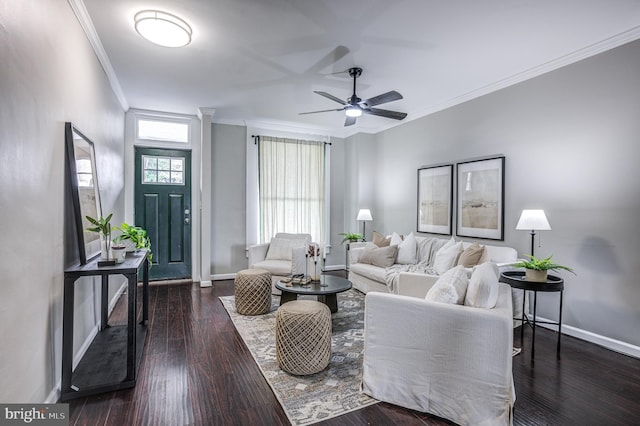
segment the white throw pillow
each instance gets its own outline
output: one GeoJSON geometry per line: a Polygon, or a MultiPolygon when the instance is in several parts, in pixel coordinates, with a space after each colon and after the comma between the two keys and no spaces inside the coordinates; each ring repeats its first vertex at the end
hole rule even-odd
{"type": "Polygon", "coordinates": [[[454,237],[452,237],[440,248],[448,248],[456,244],[454,237]]]}
{"type": "Polygon", "coordinates": [[[390,246],[391,245],[398,245],[398,246],[402,243],[403,239],[400,235],[395,232],[393,232],[391,236],[390,246]]]}
{"type": "Polygon", "coordinates": [[[438,275],[442,275],[453,267],[457,262],[458,256],[463,252],[463,246],[462,242],[452,243],[454,244],[449,245],[449,241],[448,243],[436,252],[433,267],[438,275]]]}
{"type": "Polygon", "coordinates": [[[499,284],[498,277],[499,277],[497,264],[491,262],[486,262],[474,268],[468,286],[464,302],[465,305],[480,308],[494,308],[498,300],[499,284]]]}
{"type": "Polygon", "coordinates": [[[265,259],[268,260],[292,260],[292,251],[294,247],[299,247],[304,246],[308,243],[303,239],[289,239],[274,237],[272,237],[265,259]]]}
{"type": "Polygon", "coordinates": [[[402,240],[397,244],[397,238],[395,243],[393,237],[390,245],[398,245],[398,252],[397,256],[396,263],[401,264],[416,264],[417,242],[413,233],[411,233],[402,240]]]}
{"type": "Polygon", "coordinates": [[[457,266],[450,269],[440,277],[428,292],[424,300],[437,302],[462,305],[465,297],[469,280],[463,266],[457,266]]]}

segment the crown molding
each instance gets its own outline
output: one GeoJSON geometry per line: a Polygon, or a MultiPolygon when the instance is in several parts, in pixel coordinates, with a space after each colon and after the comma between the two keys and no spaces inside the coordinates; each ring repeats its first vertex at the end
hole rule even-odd
{"type": "Polygon", "coordinates": [[[636,26],[628,30],[593,44],[524,71],[509,77],[505,78],[458,96],[431,106],[423,110],[413,114],[405,122],[411,121],[437,112],[485,95],[508,87],[542,75],[615,48],[636,40],[640,39],[640,26],[636,26]]]}
{"type": "Polygon", "coordinates": [[[98,59],[106,74],[112,89],[118,100],[125,112],[129,110],[129,104],[120,85],[114,70],[106,53],[87,10],[83,0],[67,0],[77,18],[87,37],[98,59]]]}
{"type": "Polygon", "coordinates": [[[197,112],[197,116],[201,121],[205,115],[206,116],[213,117],[216,111],[216,109],[215,108],[207,107],[199,107],[197,112]]]}

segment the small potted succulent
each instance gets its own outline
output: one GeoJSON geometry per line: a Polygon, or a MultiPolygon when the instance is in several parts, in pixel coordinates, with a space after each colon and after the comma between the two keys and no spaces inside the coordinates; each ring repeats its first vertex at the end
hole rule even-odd
{"type": "Polygon", "coordinates": [[[527,281],[538,282],[546,282],[548,273],[549,270],[556,271],[561,270],[565,270],[575,274],[575,272],[569,267],[555,263],[551,260],[552,255],[545,258],[540,258],[540,259],[530,255],[526,255],[529,260],[522,260],[509,266],[525,268],[525,277],[527,281]]]}

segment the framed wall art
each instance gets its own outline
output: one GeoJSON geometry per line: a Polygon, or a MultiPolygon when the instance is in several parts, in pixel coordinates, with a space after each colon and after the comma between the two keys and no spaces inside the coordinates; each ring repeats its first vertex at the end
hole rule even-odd
{"type": "Polygon", "coordinates": [[[448,165],[443,165],[424,167],[418,169],[417,226],[417,231],[420,232],[451,235],[452,231],[453,180],[453,164],[448,165]]]}
{"type": "Polygon", "coordinates": [[[491,158],[461,162],[456,164],[457,176],[456,234],[460,236],[499,240],[504,240],[504,176],[505,156],[499,156],[491,158]]]}

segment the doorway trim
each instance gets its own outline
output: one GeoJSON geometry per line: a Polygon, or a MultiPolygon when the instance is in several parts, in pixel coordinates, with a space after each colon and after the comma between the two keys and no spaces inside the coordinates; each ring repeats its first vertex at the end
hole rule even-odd
{"type": "Polygon", "coordinates": [[[203,233],[203,212],[210,217],[210,203],[203,202],[203,194],[210,194],[211,182],[202,176],[202,159],[207,157],[202,154],[203,146],[207,146],[210,153],[211,137],[211,115],[203,115],[203,119],[209,116],[209,120],[201,120],[196,116],[135,109],[131,109],[125,113],[125,148],[124,157],[125,161],[124,176],[125,187],[124,192],[125,216],[124,220],[129,223],[134,223],[134,157],[134,147],[177,149],[190,149],[192,153],[191,195],[192,206],[191,246],[192,258],[191,273],[193,281],[200,282],[201,287],[211,286],[210,261],[210,251],[211,241],[210,232],[203,233]],[[190,129],[189,142],[183,143],[140,140],[136,139],[136,122],[137,118],[162,118],[189,122],[190,129]],[[208,140],[204,141],[202,128],[205,121],[209,121],[208,140]],[[210,247],[203,251],[203,247],[210,247]],[[203,256],[208,256],[208,260],[203,256]]]}

